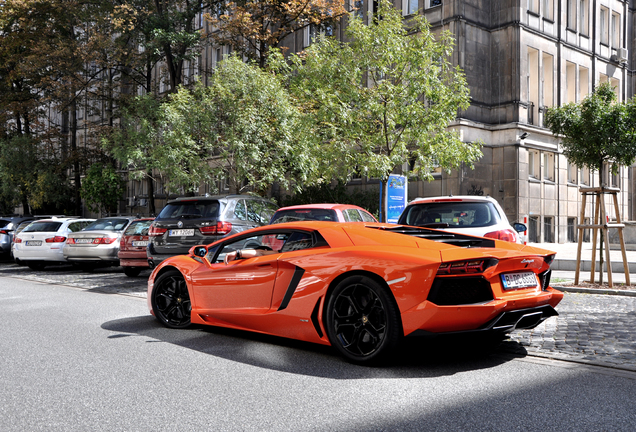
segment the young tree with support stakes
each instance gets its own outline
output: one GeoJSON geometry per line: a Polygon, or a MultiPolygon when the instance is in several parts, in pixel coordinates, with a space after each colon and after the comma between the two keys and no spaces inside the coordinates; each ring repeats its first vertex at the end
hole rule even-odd
{"type": "MultiPolygon", "coordinates": [[[[454,42],[449,32],[434,36],[425,18],[419,15],[406,21],[387,0],[379,2],[378,14],[366,26],[360,18],[352,15],[346,31],[348,43],[327,37],[318,37],[305,52],[291,57],[290,79],[292,91],[300,101],[306,115],[307,127],[316,139],[316,159],[324,162],[315,169],[327,182],[336,177],[345,180],[354,172],[382,180],[384,202],[386,202],[388,177],[398,167],[409,166],[410,175],[431,179],[434,167],[449,169],[463,162],[471,164],[481,156],[480,144],[462,142],[458,132],[447,127],[457,116],[459,111],[469,106],[468,88],[462,71],[450,62],[454,42]]],[[[386,220],[386,207],[383,207],[382,220],[386,220]]]]}
{"type": "MultiPolygon", "coordinates": [[[[597,200],[603,200],[606,192],[605,175],[606,164],[611,164],[614,173],[620,165],[631,166],[636,158],[636,104],[633,99],[623,103],[619,103],[612,87],[609,83],[602,83],[580,103],[571,103],[558,107],[552,107],[545,113],[544,124],[555,134],[562,138],[561,144],[568,160],[578,166],[598,171],[600,188],[595,191],[597,200]]],[[[608,230],[604,220],[600,222],[604,227],[600,230],[600,279],[602,284],[603,276],[603,232],[608,230]]],[[[624,260],[626,262],[625,252],[621,226],[617,226],[624,260]]],[[[580,237],[577,255],[577,268],[576,279],[578,282],[578,272],[582,239],[580,237]]],[[[604,204],[597,202],[597,216],[604,217],[604,204]]],[[[595,246],[597,226],[591,225],[594,230],[593,255],[596,254],[595,246]]],[[[585,205],[585,194],[590,191],[581,190],[585,205]]],[[[611,268],[608,268],[609,281],[611,286],[611,268]]],[[[629,280],[629,272],[626,266],[626,279],[629,280]]],[[[615,204],[619,204],[613,191],[615,204]]],[[[584,206],[581,213],[583,219],[585,210],[584,206]]],[[[617,218],[620,218],[617,207],[617,218]]],[[[592,271],[592,281],[594,276],[592,271]]]]}

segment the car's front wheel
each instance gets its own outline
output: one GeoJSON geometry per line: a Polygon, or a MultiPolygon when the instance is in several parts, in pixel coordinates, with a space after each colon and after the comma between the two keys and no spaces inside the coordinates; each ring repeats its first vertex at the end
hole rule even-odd
{"type": "Polygon", "coordinates": [[[176,270],[171,270],[162,274],[155,280],[151,298],[152,307],[156,318],[166,326],[172,328],[185,328],[190,325],[191,309],[189,294],[185,280],[182,274],[176,270]]]}
{"type": "Polygon", "coordinates": [[[346,359],[352,362],[362,364],[373,364],[385,360],[387,355],[396,349],[402,336],[402,329],[398,309],[386,288],[367,276],[357,275],[345,279],[339,283],[328,298],[326,306],[324,320],[330,342],[346,359]]]}

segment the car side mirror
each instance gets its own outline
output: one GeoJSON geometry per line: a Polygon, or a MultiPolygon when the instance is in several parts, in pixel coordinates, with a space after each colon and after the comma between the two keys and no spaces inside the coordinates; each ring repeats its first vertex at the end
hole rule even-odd
{"type": "Polygon", "coordinates": [[[520,233],[526,231],[527,231],[527,227],[525,224],[521,223],[515,223],[514,222],[513,227],[516,231],[520,233]]]}
{"type": "Polygon", "coordinates": [[[195,246],[190,250],[190,254],[194,256],[200,257],[204,257],[207,253],[207,247],[205,246],[195,246]]]}

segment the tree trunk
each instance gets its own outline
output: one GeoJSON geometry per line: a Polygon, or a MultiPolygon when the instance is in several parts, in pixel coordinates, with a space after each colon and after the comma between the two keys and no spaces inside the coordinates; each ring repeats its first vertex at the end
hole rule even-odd
{"type": "Polygon", "coordinates": [[[70,105],[70,144],[71,154],[73,158],[74,184],[75,215],[82,216],[82,206],[80,189],[81,191],[81,183],[79,153],[77,146],[77,104],[74,96],[70,105]]]}
{"type": "Polygon", "coordinates": [[[388,183],[389,179],[388,175],[382,179],[382,186],[381,203],[381,207],[380,222],[387,222],[388,214],[388,183]]]}
{"type": "Polygon", "coordinates": [[[148,195],[148,210],[150,216],[156,216],[156,212],[154,194],[154,184],[152,174],[152,170],[148,170],[146,174],[148,195]]]}

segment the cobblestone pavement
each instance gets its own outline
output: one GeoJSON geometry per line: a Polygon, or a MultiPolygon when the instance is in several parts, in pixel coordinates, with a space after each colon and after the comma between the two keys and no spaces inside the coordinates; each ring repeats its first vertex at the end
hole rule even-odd
{"type": "MultiPolygon", "coordinates": [[[[499,350],[520,355],[528,355],[636,371],[636,296],[588,294],[566,292],[563,300],[557,307],[560,316],[549,319],[533,330],[518,331],[511,334],[509,339],[502,343],[499,350]]],[[[42,271],[33,271],[27,267],[5,262],[0,264],[0,276],[15,277],[45,283],[62,284],[104,293],[129,295],[146,298],[148,270],[142,272],[139,277],[132,278],[125,275],[120,267],[100,268],[90,271],[83,271],[68,265],[47,267],[42,271]]]]}
{"type": "Polygon", "coordinates": [[[573,293],[566,292],[563,300],[556,308],[559,313],[558,317],[549,319],[534,329],[514,332],[510,336],[510,340],[502,343],[502,349],[518,353],[526,351],[529,355],[636,371],[636,297],[617,295],[608,295],[573,293]]]}

